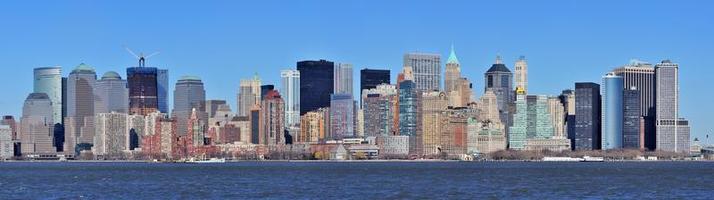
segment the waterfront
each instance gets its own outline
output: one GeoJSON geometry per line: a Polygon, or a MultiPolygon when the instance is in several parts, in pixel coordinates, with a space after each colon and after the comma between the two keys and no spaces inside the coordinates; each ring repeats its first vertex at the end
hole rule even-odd
{"type": "Polygon", "coordinates": [[[279,199],[390,199],[436,198],[443,199],[506,198],[536,198],[591,199],[612,198],[705,199],[714,195],[710,185],[714,185],[714,162],[615,162],[595,163],[535,162],[282,162],[242,162],[217,164],[136,163],[13,162],[0,164],[0,196],[4,199],[232,199],[254,199],[258,198],[279,199]]]}

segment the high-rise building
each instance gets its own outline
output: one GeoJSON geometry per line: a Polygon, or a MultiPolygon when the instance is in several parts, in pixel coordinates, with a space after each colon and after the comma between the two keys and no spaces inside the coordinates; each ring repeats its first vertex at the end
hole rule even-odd
{"type": "Polygon", "coordinates": [[[183,76],[177,81],[174,92],[174,107],[172,113],[173,118],[177,121],[177,135],[182,136],[186,135],[188,130],[188,120],[194,109],[196,108],[197,116],[201,121],[206,122],[208,118],[205,112],[205,92],[204,85],[200,78],[195,76],[183,76]]]}
{"type": "Polygon", "coordinates": [[[436,91],[440,90],[441,79],[440,54],[424,53],[408,53],[404,55],[403,66],[409,66],[413,70],[414,78],[414,82],[416,85],[416,89],[422,91],[436,91]]]}
{"type": "Polygon", "coordinates": [[[251,110],[256,104],[260,104],[261,98],[261,82],[257,75],[252,79],[244,79],[240,80],[240,83],[237,101],[238,109],[237,116],[249,116],[251,110]]]}
{"type": "Polygon", "coordinates": [[[157,88],[157,92],[158,110],[162,113],[168,113],[169,111],[168,95],[169,89],[169,73],[168,69],[157,69],[157,73],[156,77],[157,85],[156,83],[157,88]]]}
{"type": "Polygon", "coordinates": [[[475,116],[475,110],[463,107],[453,108],[454,107],[443,110],[441,114],[443,116],[441,123],[444,127],[439,130],[439,149],[441,154],[445,153],[448,155],[462,155],[467,153],[467,143],[468,119],[475,116]]]}
{"type": "Polygon", "coordinates": [[[398,134],[398,124],[395,125],[397,111],[398,107],[397,102],[398,97],[396,88],[394,85],[382,84],[374,88],[364,90],[362,98],[363,105],[364,131],[364,136],[385,136],[398,134]]]}
{"type": "Polygon", "coordinates": [[[250,126],[250,143],[255,144],[261,144],[261,130],[263,129],[261,125],[262,125],[261,105],[259,104],[255,104],[249,111],[249,117],[248,115],[250,126]]]}
{"type": "Polygon", "coordinates": [[[272,89],[266,96],[261,104],[260,117],[260,128],[259,143],[271,146],[276,145],[284,145],[286,141],[284,135],[285,128],[284,119],[284,102],[280,95],[278,91],[272,89]]]}
{"type": "Polygon", "coordinates": [[[124,113],[114,113],[98,113],[95,119],[96,133],[94,139],[92,150],[93,154],[99,158],[110,159],[118,159],[122,157],[124,150],[127,150],[128,142],[128,133],[127,122],[128,116],[124,113]]]}
{"type": "Polygon", "coordinates": [[[548,97],[544,95],[526,95],[524,90],[518,87],[517,94],[517,98],[515,102],[516,106],[516,111],[514,114],[513,124],[509,131],[508,141],[510,149],[514,149],[518,150],[527,149],[527,141],[531,139],[552,139],[554,136],[554,129],[551,116],[549,112],[548,97]]]}
{"type": "Polygon", "coordinates": [[[297,63],[297,69],[300,73],[301,77],[300,84],[300,115],[304,114],[309,111],[312,111],[324,107],[329,107],[330,103],[330,98],[334,91],[334,62],[323,60],[318,61],[301,61],[297,63]]]}
{"type": "Polygon", "coordinates": [[[562,91],[561,95],[558,97],[563,105],[565,113],[565,122],[564,134],[570,141],[571,146],[571,150],[574,150],[575,144],[575,131],[576,119],[575,110],[576,112],[575,105],[575,90],[567,89],[562,91]]]}
{"type": "Polygon", "coordinates": [[[629,89],[623,91],[623,148],[634,149],[644,149],[644,130],[640,127],[645,126],[640,122],[644,120],[641,116],[641,110],[640,91],[633,87],[629,89]]]}
{"type": "Polygon", "coordinates": [[[602,118],[601,122],[602,124],[601,132],[602,149],[618,149],[623,147],[623,85],[623,78],[612,73],[609,73],[602,77],[602,101],[601,108],[602,118]]]}
{"type": "Polygon", "coordinates": [[[547,101],[548,103],[548,112],[551,117],[551,121],[553,125],[553,138],[559,138],[557,139],[567,138],[567,135],[565,135],[565,122],[566,116],[565,109],[563,105],[558,97],[548,97],[547,101]]]}
{"type": "Polygon", "coordinates": [[[10,159],[10,158],[14,156],[14,143],[12,137],[13,133],[13,129],[8,125],[0,125],[0,160],[10,159]]]}
{"type": "Polygon", "coordinates": [[[495,64],[492,65],[484,75],[485,81],[485,92],[492,91],[496,96],[498,100],[498,108],[500,115],[501,121],[506,127],[506,131],[508,132],[509,127],[511,124],[511,114],[509,108],[513,101],[512,77],[513,75],[509,69],[503,64],[500,56],[497,56],[495,64]]]}
{"type": "Polygon", "coordinates": [[[655,69],[651,64],[637,60],[632,60],[629,64],[618,68],[614,69],[615,75],[623,77],[623,90],[627,90],[633,87],[640,91],[640,115],[643,116],[644,122],[644,136],[645,146],[647,149],[654,150],[656,143],[656,131],[655,122],[656,114],[655,103],[656,105],[655,69]]]}
{"type": "Polygon", "coordinates": [[[281,88],[282,96],[285,102],[285,127],[299,127],[300,121],[300,72],[297,70],[281,70],[281,88]]]}
{"type": "Polygon", "coordinates": [[[449,94],[454,91],[457,91],[457,89],[461,83],[461,71],[460,64],[457,58],[454,50],[453,45],[452,45],[449,57],[448,58],[446,63],[445,76],[444,75],[445,79],[444,85],[445,85],[444,91],[448,94],[449,94]]]}
{"type": "Polygon", "coordinates": [[[525,58],[525,56],[520,56],[518,60],[516,62],[514,66],[515,70],[515,88],[522,88],[527,94],[528,88],[528,78],[527,80],[528,74],[528,67],[527,62],[525,58]]]}
{"type": "Polygon", "coordinates": [[[113,112],[124,113],[129,113],[128,104],[129,106],[128,97],[128,91],[127,84],[126,80],[123,80],[117,72],[109,71],[104,74],[100,80],[97,80],[96,84],[95,95],[96,95],[95,102],[95,113],[109,113],[113,112]]]}
{"type": "Polygon", "coordinates": [[[575,128],[574,141],[573,145],[575,150],[591,150],[600,149],[601,117],[601,106],[600,85],[589,82],[577,82],[575,85],[575,128]]]}
{"type": "Polygon", "coordinates": [[[441,151],[442,130],[446,128],[446,124],[443,122],[448,122],[448,116],[442,113],[448,108],[448,99],[445,93],[436,91],[431,92],[424,92],[421,98],[421,104],[419,114],[420,112],[422,118],[421,123],[421,134],[417,133],[418,135],[416,144],[417,148],[421,147],[421,150],[420,154],[425,155],[438,155],[441,151]]]}
{"type": "Polygon", "coordinates": [[[679,65],[668,60],[665,60],[655,65],[656,95],[656,149],[664,151],[675,152],[689,152],[690,143],[689,124],[687,120],[679,116],[679,76],[678,69],[679,65]]]}
{"type": "Polygon", "coordinates": [[[374,69],[370,69],[367,68],[360,70],[360,96],[362,96],[362,92],[366,89],[370,89],[375,88],[379,85],[382,84],[390,84],[390,70],[374,69]]]}
{"type": "Polygon", "coordinates": [[[300,133],[296,139],[300,143],[309,143],[313,144],[317,143],[321,141],[325,141],[329,131],[328,130],[330,126],[329,119],[329,108],[320,108],[320,109],[306,113],[306,114],[301,116],[300,133]]]}
{"type": "Polygon", "coordinates": [[[67,120],[65,120],[65,149],[68,150],[74,149],[75,145],[84,144],[89,144],[93,143],[94,137],[94,129],[95,101],[96,73],[91,66],[82,63],[73,70],[68,77],[67,84],[67,97],[66,101],[67,113],[67,120]]]}
{"type": "Polygon", "coordinates": [[[52,143],[53,137],[52,137],[54,125],[53,118],[52,102],[48,95],[44,93],[31,93],[26,99],[24,103],[22,116],[20,124],[21,149],[22,155],[32,155],[53,154],[56,150],[52,143]]]}
{"type": "MultiPolygon", "coordinates": [[[[418,132],[420,119],[419,115],[420,105],[420,92],[417,91],[416,86],[414,82],[410,80],[405,81],[401,82],[398,93],[399,97],[399,135],[404,135],[412,137],[416,136],[418,132]]],[[[413,145],[410,145],[411,148],[413,145]]]]}
{"type": "Polygon", "coordinates": [[[224,100],[206,100],[205,104],[207,115],[210,119],[211,118],[215,117],[219,107],[220,107],[223,105],[227,105],[227,102],[224,100]]]}
{"type": "Polygon", "coordinates": [[[501,123],[498,110],[497,97],[492,91],[487,91],[481,98],[480,103],[478,107],[481,112],[481,117],[480,121],[469,121],[468,132],[469,130],[468,139],[471,144],[468,145],[467,152],[472,153],[489,153],[506,149],[507,145],[505,128],[503,124],[501,123]]]}
{"type": "Polygon", "coordinates": [[[129,110],[130,114],[141,115],[145,115],[159,110],[157,73],[158,73],[156,68],[139,66],[140,67],[133,67],[127,68],[127,79],[129,91],[129,110]]]}
{"type": "Polygon", "coordinates": [[[63,103],[62,98],[62,78],[61,69],[60,65],[55,67],[43,67],[34,69],[34,79],[33,83],[34,87],[33,91],[36,93],[44,93],[48,95],[51,100],[53,105],[52,109],[53,115],[53,122],[58,123],[62,123],[62,107],[63,103]]]}
{"type": "Polygon", "coordinates": [[[334,66],[334,94],[353,94],[353,69],[352,64],[340,63],[336,63],[334,66]]]}
{"type": "Polygon", "coordinates": [[[354,102],[352,94],[333,94],[331,98],[330,107],[331,135],[330,139],[340,140],[341,139],[350,138],[354,137],[354,102]]]}

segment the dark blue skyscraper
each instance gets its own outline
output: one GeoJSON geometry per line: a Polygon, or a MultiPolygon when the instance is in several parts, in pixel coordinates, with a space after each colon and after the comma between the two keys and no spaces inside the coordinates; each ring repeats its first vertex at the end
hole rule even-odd
{"type": "Polygon", "coordinates": [[[376,88],[377,85],[385,83],[386,84],[390,84],[390,70],[372,69],[362,69],[360,72],[360,97],[362,93],[362,90],[376,88]]]}
{"type": "Polygon", "coordinates": [[[641,112],[641,99],[640,91],[633,87],[624,91],[623,100],[624,100],[623,109],[623,148],[638,149],[644,147],[643,141],[644,131],[642,129],[644,125],[643,120],[640,114],[641,112]]]}
{"type": "Polygon", "coordinates": [[[129,91],[129,110],[130,114],[145,115],[159,110],[158,108],[157,69],[152,67],[131,67],[127,69],[127,79],[129,91]]]}
{"type": "Polygon", "coordinates": [[[334,82],[334,63],[326,60],[321,60],[317,61],[303,61],[297,62],[297,70],[301,73],[300,88],[300,116],[310,111],[316,110],[323,107],[329,107],[330,105],[331,94],[333,94],[334,82]]]}
{"type": "Polygon", "coordinates": [[[601,119],[601,106],[600,85],[589,82],[582,82],[578,83],[575,83],[575,107],[576,111],[575,124],[575,137],[574,150],[587,150],[600,149],[601,119]]]}
{"type": "Polygon", "coordinates": [[[168,113],[169,104],[168,103],[169,78],[169,73],[168,69],[157,69],[157,90],[158,108],[161,113],[168,113]]]}

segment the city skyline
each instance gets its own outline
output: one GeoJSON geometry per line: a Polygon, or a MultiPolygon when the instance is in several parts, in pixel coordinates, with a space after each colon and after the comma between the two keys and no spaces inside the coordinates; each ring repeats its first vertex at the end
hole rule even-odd
{"type": "MultiPolygon", "coordinates": [[[[483,96],[483,74],[493,62],[493,56],[500,55],[511,72],[518,57],[524,54],[528,59],[528,94],[558,95],[563,89],[574,89],[574,82],[600,82],[601,76],[635,58],[654,64],[667,59],[680,64],[680,115],[692,121],[692,138],[703,140],[714,125],[705,123],[712,107],[706,103],[711,94],[694,93],[705,89],[695,85],[712,69],[707,67],[706,56],[711,50],[712,39],[704,35],[712,35],[711,27],[693,27],[710,25],[712,17],[678,17],[662,22],[681,32],[698,31],[695,39],[683,39],[661,36],[672,30],[661,28],[655,20],[644,21],[634,18],[639,11],[613,16],[625,18],[624,22],[605,25],[606,20],[591,20],[605,14],[593,13],[594,7],[604,6],[570,2],[553,9],[575,8],[567,13],[588,20],[602,27],[641,28],[647,33],[644,38],[611,35],[597,36],[588,32],[599,26],[569,25],[558,29],[565,32],[544,38],[554,46],[545,51],[546,42],[539,42],[544,36],[484,34],[480,29],[489,29],[489,25],[504,28],[497,32],[502,34],[519,25],[528,26],[529,31],[542,34],[546,29],[536,27],[540,22],[529,25],[517,23],[515,19],[507,18],[500,25],[484,22],[453,24],[446,22],[449,17],[474,17],[492,13],[488,10],[483,14],[453,14],[428,20],[443,23],[433,29],[457,28],[475,25],[480,28],[461,31],[454,30],[444,34],[434,34],[428,31],[393,42],[388,41],[401,33],[388,29],[384,36],[369,31],[345,36],[322,39],[302,34],[272,41],[281,35],[266,35],[258,42],[242,45],[243,39],[234,39],[227,44],[220,44],[215,40],[209,40],[204,44],[194,41],[190,35],[163,37],[156,20],[137,25],[149,32],[147,38],[136,32],[125,36],[109,34],[105,40],[97,36],[117,28],[130,29],[135,18],[120,22],[95,20],[73,21],[77,16],[50,10],[47,15],[59,15],[58,21],[69,29],[85,26],[99,32],[83,33],[72,36],[66,41],[60,41],[59,36],[42,35],[36,43],[20,44],[27,38],[15,36],[23,26],[9,22],[0,22],[14,30],[0,35],[7,48],[0,57],[2,68],[2,84],[17,86],[8,88],[6,98],[0,101],[0,109],[6,114],[20,118],[23,101],[32,90],[32,68],[62,66],[62,76],[66,77],[80,63],[86,63],[96,68],[98,76],[109,71],[123,72],[127,67],[136,66],[136,60],[124,50],[123,45],[148,53],[161,50],[161,55],[147,59],[147,66],[171,70],[168,91],[174,91],[175,82],[183,75],[200,76],[206,86],[206,99],[225,99],[233,109],[240,79],[259,75],[264,84],[280,85],[280,70],[295,69],[297,61],[323,59],[337,63],[351,63],[355,71],[365,68],[390,70],[393,83],[401,69],[402,55],[411,52],[436,53],[441,56],[441,74],[443,78],[445,61],[453,43],[461,65],[461,74],[474,83],[474,93],[477,98],[483,96]],[[579,43],[580,47],[566,44],[570,41],[594,36],[605,44],[579,43]],[[351,37],[364,41],[369,45],[331,41],[347,40],[351,37]],[[369,52],[364,46],[379,45],[385,48],[375,52],[369,52]],[[210,54],[213,45],[229,51],[210,54]],[[684,25],[675,25],[685,18],[690,21],[684,25]],[[570,13],[585,10],[585,14],[570,13]],[[72,41],[78,47],[69,48],[72,41]],[[350,50],[354,47],[361,47],[359,51],[350,50]],[[104,27],[104,23],[118,27],[104,27]],[[302,38],[306,41],[288,41],[302,38]],[[563,73],[552,74],[553,69],[563,73]],[[169,44],[181,41],[186,44],[169,44]],[[568,32],[567,27],[576,27],[568,32]],[[21,38],[15,41],[9,38],[21,38]]],[[[655,5],[643,5],[641,13],[654,17],[656,8],[685,9],[702,9],[686,5],[655,5]]],[[[340,26],[352,26],[362,29],[369,29],[375,26],[359,22],[373,20],[356,18],[354,11],[349,11],[344,18],[354,20],[340,26]]],[[[216,19],[222,14],[228,15],[227,11],[214,7],[198,7],[204,10],[217,10],[217,15],[195,20],[199,23],[216,19]]],[[[110,6],[97,4],[73,5],[107,12],[110,6]]],[[[408,23],[410,14],[401,13],[392,23],[408,23]]],[[[42,16],[24,21],[37,26],[47,23],[42,16]]],[[[15,16],[21,18],[29,17],[15,12],[4,12],[0,16],[11,19],[15,16]]],[[[323,15],[311,15],[306,18],[317,20],[318,24],[329,25],[331,21],[315,19],[323,15]]],[[[159,21],[168,20],[176,24],[172,17],[182,17],[166,14],[159,17],[159,21]]],[[[391,14],[385,10],[394,7],[386,5],[377,9],[377,14],[391,14]]],[[[611,8],[626,10],[635,6],[630,3],[611,8]]],[[[268,19],[268,26],[281,26],[275,19],[268,19]]],[[[528,2],[508,9],[525,10],[528,2]]],[[[536,15],[537,19],[551,19],[552,15],[536,15]]],[[[353,85],[359,85],[359,77],[353,73],[353,85]]],[[[277,9],[287,9],[291,5],[279,4],[277,9]]],[[[65,37],[75,31],[60,30],[65,37]]],[[[90,16],[101,17],[105,14],[91,12],[90,16]]],[[[216,32],[206,31],[202,39],[216,32]]],[[[423,8],[422,2],[409,7],[423,8]]],[[[221,24],[208,24],[216,30],[221,24]]],[[[364,6],[359,2],[345,6],[364,6]]],[[[257,33],[248,33],[245,37],[254,37],[257,33]]],[[[555,18],[554,23],[568,23],[555,18]]],[[[261,27],[257,23],[247,27],[261,27]]],[[[25,30],[46,29],[34,27],[25,30]]],[[[151,3],[148,8],[159,6],[151,3]]],[[[229,38],[226,34],[217,38],[229,38]]],[[[127,74],[119,73],[125,79],[127,74]]],[[[118,14],[113,11],[107,15],[118,14]]]]}

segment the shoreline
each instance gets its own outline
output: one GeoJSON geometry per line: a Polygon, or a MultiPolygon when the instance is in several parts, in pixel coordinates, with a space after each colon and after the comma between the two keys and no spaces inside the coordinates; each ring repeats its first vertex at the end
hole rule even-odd
{"type": "MultiPolygon", "coordinates": [[[[487,163],[510,162],[525,162],[548,163],[593,163],[591,162],[567,161],[554,161],[532,160],[479,160],[473,161],[451,160],[226,160],[226,163],[258,163],[262,162],[269,163],[456,163],[460,162],[467,163],[487,163]]],[[[143,163],[166,164],[177,163],[175,164],[186,163],[184,162],[161,161],[157,162],[147,160],[69,160],[65,161],[53,160],[4,160],[6,161],[0,161],[0,163],[143,163]]],[[[634,162],[641,162],[645,163],[656,162],[714,162],[714,160],[607,160],[598,163],[611,163],[634,162]]],[[[222,164],[220,163],[211,163],[214,164],[222,164]]]]}

